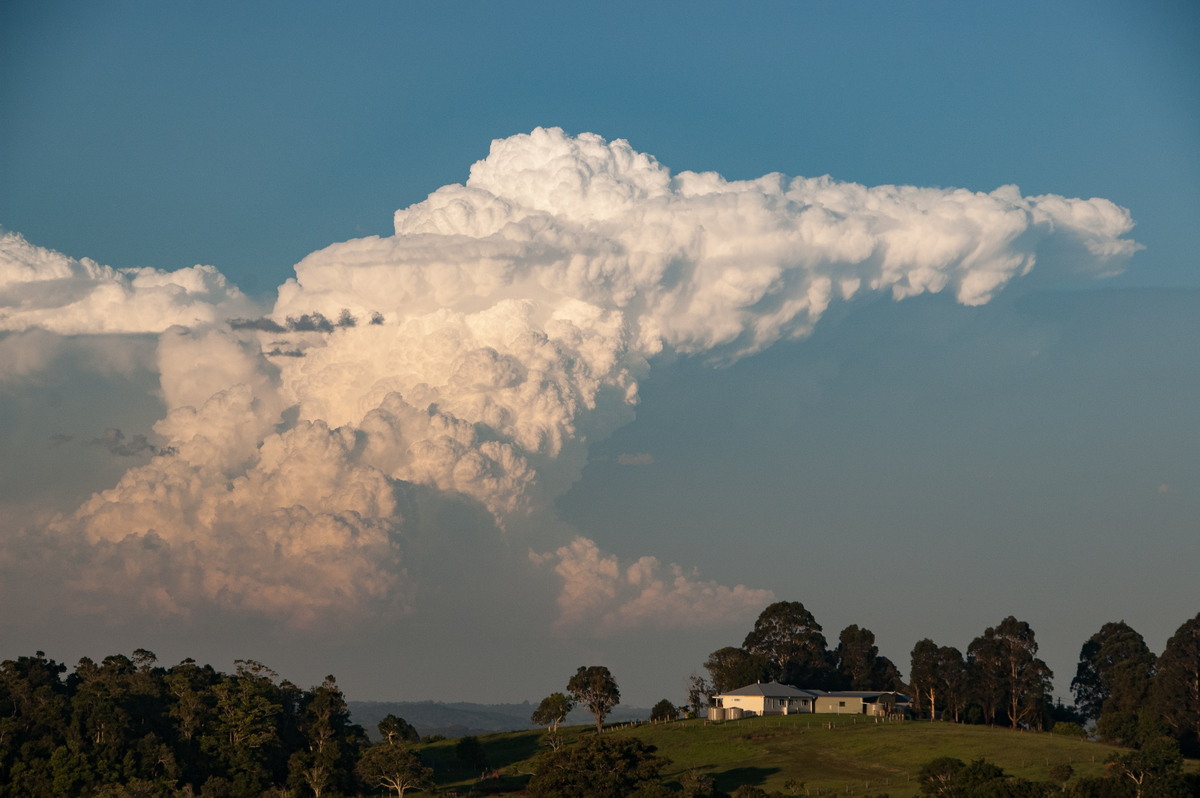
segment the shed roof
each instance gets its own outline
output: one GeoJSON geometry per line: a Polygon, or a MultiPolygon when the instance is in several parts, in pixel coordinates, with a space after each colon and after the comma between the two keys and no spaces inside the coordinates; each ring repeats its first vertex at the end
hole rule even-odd
{"type": "Polygon", "coordinates": [[[828,697],[856,697],[866,699],[876,699],[884,695],[894,695],[898,701],[905,702],[911,701],[911,697],[895,691],[833,691],[825,694],[828,697]]]}

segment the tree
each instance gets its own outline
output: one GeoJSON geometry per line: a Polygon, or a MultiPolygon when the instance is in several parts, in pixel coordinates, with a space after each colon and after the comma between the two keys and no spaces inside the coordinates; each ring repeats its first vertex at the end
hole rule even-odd
{"type": "Polygon", "coordinates": [[[960,712],[964,708],[970,685],[966,661],[960,651],[956,647],[944,646],[937,649],[937,673],[941,684],[944,710],[949,713],[955,723],[960,721],[960,712]]]}
{"type": "Polygon", "coordinates": [[[1170,796],[1187,794],[1182,788],[1182,761],[1177,744],[1168,737],[1160,737],[1146,742],[1141,748],[1122,755],[1111,757],[1107,763],[1111,771],[1134,784],[1136,798],[1153,795],[1170,796]]]}
{"type": "Polygon", "coordinates": [[[1156,658],[1147,646],[1142,636],[1124,622],[1107,623],[1084,643],[1081,649],[1075,678],[1070,682],[1076,705],[1085,718],[1098,721],[1105,714],[1116,712],[1137,714],[1142,710],[1149,696],[1156,665],[1156,658]]]}
{"type": "Polygon", "coordinates": [[[751,654],[741,647],[725,647],[711,653],[704,664],[711,677],[711,689],[716,693],[724,693],[741,687],[770,679],[771,664],[763,655],[751,654]]]}
{"type": "Polygon", "coordinates": [[[1008,713],[1012,729],[1027,724],[1041,728],[1041,721],[1052,676],[1052,672],[1044,662],[1036,657],[1038,649],[1034,632],[1027,622],[1019,621],[1014,616],[1008,616],[996,628],[996,635],[1001,644],[1006,685],[1008,713]]]}
{"type": "Polygon", "coordinates": [[[966,665],[960,652],[954,647],[939,647],[931,640],[927,638],[920,641],[914,646],[911,656],[911,682],[918,711],[934,720],[938,715],[938,708],[941,707],[943,716],[947,713],[957,722],[967,683],[966,665]]]}
{"type": "Polygon", "coordinates": [[[753,629],[744,640],[743,647],[747,652],[764,656],[777,672],[781,682],[797,686],[810,687],[826,684],[831,671],[826,643],[821,627],[801,602],[774,602],[764,609],[756,621],[753,629]]]}
{"type": "Polygon", "coordinates": [[[396,744],[404,742],[417,742],[421,739],[419,732],[404,719],[393,714],[388,714],[378,723],[377,727],[380,734],[388,744],[396,744]]]}
{"type": "Polygon", "coordinates": [[[261,792],[271,783],[276,755],[280,753],[281,744],[279,720],[284,713],[284,692],[274,681],[278,675],[260,663],[249,660],[237,660],[235,674],[222,679],[211,688],[216,695],[215,728],[217,735],[207,741],[209,750],[223,760],[236,790],[245,793],[261,792]]]}
{"type": "Polygon", "coordinates": [[[878,650],[873,632],[853,624],[843,629],[839,636],[839,642],[834,653],[834,657],[841,682],[850,690],[874,690],[874,680],[878,650]]]}
{"type": "Polygon", "coordinates": [[[911,653],[910,678],[918,711],[929,716],[931,720],[936,719],[941,682],[938,665],[938,647],[931,639],[925,638],[916,643],[911,653]]]}
{"type": "Polygon", "coordinates": [[[1180,626],[1168,642],[1158,662],[1158,671],[1153,686],[1153,703],[1157,711],[1170,727],[1185,754],[1192,755],[1200,754],[1200,613],[1180,626]]]}
{"type": "Polygon", "coordinates": [[[670,761],[655,755],[656,749],[636,738],[613,736],[585,736],[577,743],[540,754],[537,761],[537,771],[528,784],[527,794],[536,798],[625,798],[658,783],[661,771],[670,761]]]}
{"type": "Polygon", "coordinates": [[[406,746],[382,743],[365,748],[356,766],[356,770],[364,782],[374,788],[380,787],[395,792],[398,798],[402,798],[406,790],[431,786],[433,782],[433,771],[423,763],[417,754],[406,746]]]}
{"type": "Polygon", "coordinates": [[[578,705],[585,707],[595,717],[597,733],[601,732],[604,719],[608,714],[620,701],[619,689],[608,668],[604,666],[581,666],[567,684],[567,691],[578,705]]]}
{"type": "Polygon", "coordinates": [[[668,700],[664,698],[654,705],[649,716],[651,721],[672,721],[677,719],[679,714],[679,709],[668,700]]]}
{"type": "Polygon", "coordinates": [[[552,738],[556,735],[558,727],[574,707],[574,702],[567,696],[560,692],[555,692],[543,699],[531,716],[531,722],[541,726],[546,726],[548,733],[552,738]]]}
{"type": "Polygon", "coordinates": [[[922,795],[950,798],[1032,798],[1046,794],[1045,785],[1009,776],[998,766],[984,759],[975,760],[968,764],[951,757],[940,757],[924,764],[919,771],[918,780],[922,795]]]}
{"type": "Polygon", "coordinates": [[[906,689],[901,673],[896,665],[888,657],[880,655],[875,658],[868,690],[878,690],[882,691],[891,690],[901,691],[906,689]]]}
{"type": "Polygon", "coordinates": [[[1002,707],[1014,729],[1024,724],[1041,728],[1052,673],[1044,662],[1036,657],[1038,648],[1033,630],[1028,624],[1008,615],[997,627],[990,627],[968,647],[968,662],[975,696],[982,706],[986,722],[992,724],[1002,707]]]}
{"type": "Polygon", "coordinates": [[[319,798],[325,789],[339,786],[348,791],[352,786],[352,776],[359,749],[365,742],[365,735],[361,727],[350,723],[350,713],[342,692],[330,674],[322,684],[303,694],[299,700],[298,728],[302,735],[304,749],[295,752],[288,761],[293,783],[299,782],[306,786],[319,798]]]}
{"type": "Polygon", "coordinates": [[[713,692],[712,686],[702,677],[694,673],[688,679],[687,702],[687,710],[692,717],[698,717],[702,716],[713,692]]]}
{"type": "Polygon", "coordinates": [[[951,793],[956,775],[965,767],[965,763],[960,759],[946,756],[937,758],[926,763],[919,770],[917,779],[920,786],[922,795],[938,796],[947,795],[951,793]]]}
{"type": "Polygon", "coordinates": [[[455,755],[463,765],[477,773],[485,770],[489,767],[486,753],[478,738],[472,735],[468,735],[459,739],[455,746],[455,755]]]}
{"type": "Polygon", "coordinates": [[[1066,788],[1066,784],[1074,774],[1074,769],[1072,765],[1068,763],[1057,763],[1049,767],[1048,774],[1051,780],[1061,785],[1063,792],[1066,788]]]}
{"type": "Polygon", "coordinates": [[[988,628],[983,635],[974,639],[967,650],[968,680],[971,686],[972,697],[978,702],[983,714],[983,721],[989,725],[994,724],[996,716],[1005,697],[1003,673],[1003,661],[1004,657],[1000,642],[996,637],[994,628],[988,628]]]}

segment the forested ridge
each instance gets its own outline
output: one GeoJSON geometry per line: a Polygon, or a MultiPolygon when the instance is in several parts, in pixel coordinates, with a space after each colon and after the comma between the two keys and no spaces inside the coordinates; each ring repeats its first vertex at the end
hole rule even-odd
{"type": "Polygon", "coordinates": [[[66,666],[40,653],[0,662],[0,796],[159,796],[187,794],[202,796],[255,796],[294,789],[305,795],[356,793],[362,785],[354,769],[367,742],[363,729],[351,723],[344,697],[332,675],[310,690],[300,689],[258,662],[239,660],[234,673],[223,673],[189,659],[169,668],[158,667],[153,653],[140,649],[129,656],[112,654],[98,663],[84,657],[68,675],[66,666]]]}
{"type": "MultiPolygon", "coordinates": [[[[0,662],[0,796],[155,797],[346,796],[433,789],[435,780],[413,726],[391,714],[377,725],[384,742],[371,744],[363,728],[353,723],[345,698],[332,675],[308,690],[291,683],[261,663],[239,659],[232,674],[189,660],[163,668],[152,652],[142,649],[94,661],[85,657],[71,669],[40,652],[0,662]]],[[[1083,643],[1072,687],[1074,706],[1051,700],[1049,670],[1037,656],[1037,639],[1029,625],[1010,616],[972,640],[964,652],[923,639],[911,650],[909,678],[874,646],[874,634],[853,624],[830,649],[819,624],[799,602],[777,602],[765,608],[741,646],[716,649],[705,663],[709,678],[692,675],[683,704],[663,698],[651,713],[656,722],[700,714],[713,695],[761,680],[775,679],[804,688],[903,691],[913,698],[913,718],[1047,731],[1123,745],[1128,753],[1111,760],[1107,777],[1075,780],[1068,794],[1079,796],[1183,796],[1196,794],[1197,782],[1182,771],[1182,756],[1200,755],[1200,614],[1182,624],[1157,656],[1125,622],[1107,623],[1083,643]]],[[[521,782],[530,794],[626,795],[633,785],[644,795],[722,795],[698,773],[692,781],[661,777],[669,761],[634,743],[584,743],[578,734],[565,743],[558,726],[574,706],[584,708],[595,717],[595,736],[600,739],[606,717],[621,697],[615,678],[605,666],[581,666],[562,692],[551,693],[535,710],[530,720],[545,727],[544,750],[521,782]],[[632,781],[606,791],[590,783],[587,760],[628,759],[632,781]]],[[[930,795],[1004,795],[1019,782],[982,763],[927,762],[930,795]]],[[[463,737],[455,748],[458,758],[474,773],[487,769],[487,754],[475,737],[463,737]]],[[[1026,784],[1019,795],[1049,795],[1051,786],[1026,784]]]]}

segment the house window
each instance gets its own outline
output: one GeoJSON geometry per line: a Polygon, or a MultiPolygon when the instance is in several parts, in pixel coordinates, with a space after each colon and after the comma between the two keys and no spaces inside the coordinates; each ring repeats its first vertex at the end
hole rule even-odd
{"type": "Polygon", "coordinates": [[[846,705],[844,701],[839,701],[838,704],[839,707],[845,707],[845,705],[846,705]]]}

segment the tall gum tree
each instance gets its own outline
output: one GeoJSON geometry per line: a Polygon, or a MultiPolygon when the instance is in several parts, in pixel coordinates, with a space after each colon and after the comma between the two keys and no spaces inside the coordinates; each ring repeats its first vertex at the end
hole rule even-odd
{"type": "Polygon", "coordinates": [[[1143,712],[1151,692],[1151,687],[1156,669],[1156,657],[1149,649],[1141,635],[1121,621],[1106,623],[1082,645],[1075,677],[1071,684],[1077,708],[1085,717],[1099,722],[1097,727],[1103,730],[1116,715],[1125,715],[1132,719],[1143,712]]]}
{"type": "Polygon", "coordinates": [[[1185,754],[1189,756],[1200,756],[1200,614],[1182,624],[1169,640],[1158,662],[1158,670],[1153,689],[1153,702],[1156,709],[1171,728],[1185,754]]]}
{"type": "Polygon", "coordinates": [[[752,630],[744,640],[743,647],[748,653],[760,655],[767,659],[779,674],[780,681],[802,687],[816,687],[825,685],[830,676],[830,657],[822,628],[801,602],[780,601],[767,606],[758,617],[752,630]]]}
{"type": "Polygon", "coordinates": [[[581,666],[567,684],[567,691],[578,705],[585,707],[595,717],[597,733],[601,732],[604,719],[608,714],[620,701],[619,689],[608,668],[604,666],[581,666]]]}

